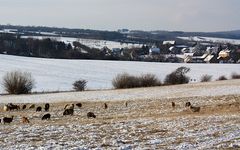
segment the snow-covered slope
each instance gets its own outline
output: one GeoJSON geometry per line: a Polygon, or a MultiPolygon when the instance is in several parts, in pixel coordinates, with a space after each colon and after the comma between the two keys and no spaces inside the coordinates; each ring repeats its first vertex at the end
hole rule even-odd
{"type": "Polygon", "coordinates": [[[77,41],[89,47],[94,48],[102,49],[104,47],[108,47],[109,49],[118,48],[127,48],[142,47],[142,44],[135,44],[127,43],[123,43],[112,41],[103,40],[87,39],[81,38],[65,37],[61,37],[45,36],[20,36],[23,38],[28,38],[43,39],[50,38],[58,41],[62,41],[63,42],[72,44],[75,41],[77,41]]]}
{"type": "Polygon", "coordinates": [[[236,44],[240,44],[240,40],[236,39],[230,39],[222,38],[206,37],[195,36],[191,37],[177,37],[180,39],[192,41],[200,41],[205,42],[203,41],[208,42],[227,43],[236,44]]]}
{"type": "MultiPolygon", "coordinates": [[[[185,66],[191,68],[189,75],[192,79],[196,79],[197,82],[203,74],[213,75],[213,79],[215,79],[222,75],[226,75],[228,78],[234,72],[240,73],[240,64],[185,64],[177,63],[179,64],[169,63],[141,62],[115,61],[87,60],[72,60],[50,59],[35,58],[14,56],[6,55],[0,55],[0,83],[2,82],[2,78],[7,72],[15,70],[19,70],[24,71],[31,72],[36,82],[36,86],[34,91],[46,91],[67,90],[71,90],[73,82],[79,79],[84,79],[88,81],[87,86],[88,89],[111,89],[112,87],[111,81],[117,74],[126,72],[131,74],[138,75],[145,73],[151,73],[157,75],[162,81],[166,75],[181,66],[185,66]]],[[[3,92],[3,88],[1,86],[0,92],[3,92]]]]}
{"type": "MultiPolygon", "coordinates": [[[[23,103],[43,103],[50,102],[54,103],[59,102],[84,101],[113,101],[138,100],[156,99],[163,98],[161,99],[168,98],[166,99],[175,98],[183,98],[198,96],[196,97],[209,96],[218,96],[225,95],[240,94],[240,80],[225,80],[227,81],[222,81],[203,83],[197,83],[181,85],[167,86],[158,87],[142,88],[129,89],[117,90],[100,90],[94,91],[74,92],[52,93],[46,94],[42,94],[20,95],[11,95],[1,96],[1,103],[11,103],[9,102],[16,103],[20,102],[23,103]]],[[[202,102],[202,100],[198,100],[198,103],[202,102]]]]}

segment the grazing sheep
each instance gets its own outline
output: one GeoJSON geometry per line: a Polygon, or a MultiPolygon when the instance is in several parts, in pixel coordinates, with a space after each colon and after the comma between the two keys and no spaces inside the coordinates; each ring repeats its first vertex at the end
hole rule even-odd
{"type": "Polygon", "coordinates": [[[78,106],[80,109],[82,107],[82,103],[78,103],[74,105],[78,106]]]}
{"type": "Polygon", "coordinates": [[[5,111],[9,111],[10,109],[8,105],[4,105],[3,110],[5,111]]]}
{"type": "Polygon", "coordinates": [[[96,118],[96,115],[92,112],[88,112],[87,115],[88,118],[96,118]]]}
{"type": "Polygon", "coordinates": [[[108,107],[108,106],[105,102],[104,104],[104,109],[107,109],[108,107]]]}
{"type": "Polygon", "coordinates": [[[22,123],[30,123],[29,119],[26,117],[22,117],[22,123]]]}
{"type": "Polygon", "coordinates": [[[175,108],[175,104],[176,103],[172,102],[172,107],[175,108]]]}
{"type": "Polygon", "coordinates": [[[187,107],[191,106],[191,103],[190,102],[186,102],[185,105],[185,107],[187,107]]]}
{"type": "Polygon", "coordinates": [[[11,118],[7,117],[5,117],[4,116],[3,121],[4,125],[6,123],[11,123],[13,120],[13,115],[11,118]]]}
{"type": "Polygon", "coordinates": [[[14,109],[19,110],[20,108],[20,106],[12,104],[13,103],[9,103],[8,106],[10,110],[16,110],[14,109]]]}
{"type": "Polygon", "coordinates": [[[63,115],[73,115],[74,111],[74,109],[65,109],[63,113],[63,115]]]}
{"type": "Polygon", "coordinates": [[[31,109],[35,108],[35,104],[33,104],[28,108],[31,109]]]}
{"type": "Polygon", "coordinates": [[[26,105],[23,105],[22,108],[22,110],[26,109],[26,105]]]}
{"type": "Polygon", "coordinates": [[[198,107],[190,106],[190,110],[193,112],[200,112],[200,107],[198,107]]]}
{"type": "Polygon", "coordinates": [[[46,114],[42,117],[42,120],[49,120],[51,116],[52,115],[48,113],[46,114]]]}
{"type": "Polygon", "coordinates": [[[50,106],[49,103],[46,103],[45,106],[44,110],[45,108],[45,111],[49,111],[50,106]]]}
{"type": "Polygon", "coordinates": [[[36,108],[36,112],[42,111],[42,106],[41,108],[40,106],[36,108]]]}
{"type": "Polygon", "coordinates": [[[189,107],[192,112],[200,112],[200,107],[196,107],[192,106],[190,102],[188,102],[184,105],[187,107],[189,107]]]}
{"type": "Polygon", "coordinates": [[[63,115],[73,115],[74,113],[74,104],[72,104],[68,109],[66,106],[70,106],[67,104],[65,107],[65,111],[64,109],[63,115]]]}

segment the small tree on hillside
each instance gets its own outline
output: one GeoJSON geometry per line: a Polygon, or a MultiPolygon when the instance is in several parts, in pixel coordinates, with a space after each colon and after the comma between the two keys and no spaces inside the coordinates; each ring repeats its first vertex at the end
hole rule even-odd
{"type": "Polygon", "coordinates": [[[203,75],[202,75],[200,79],[201,82],[210,82],[212,80],[212,76],[207,74],[203,75]]]}
{"type": "Polygon", "coordinates": [[[178,68],[174,71],[166,76],[164,83],[167,85],[182,84],[188,83],[189,81],[189,77],[186,76],[186,72],[187,74],[190,70],[190,68],[184,67],[180,67],[178,68]]]}
{"type": "Polygon", "coordinates": [[[74,82],[73,85],[73,89],[75,89],[77,91],[84,91],[86,87],[87,83],[87,81],[85,80],[78,80],[74,82]]]}

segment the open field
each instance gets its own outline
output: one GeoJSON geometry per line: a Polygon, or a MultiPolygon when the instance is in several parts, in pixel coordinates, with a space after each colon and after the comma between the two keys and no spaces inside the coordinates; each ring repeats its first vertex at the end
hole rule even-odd
{"type": "MultiPolygon", "coordinates": [[[[92,91],[78,92],[87,96],[96,93],[95,99],[69,99],[65,101],[52,98],[63,93],[47,94],[43,94],[50,98],[50,113],[53,117],[48,121],[42,121],[40,117],[47,112],[35,112],[35,109],[31,109],[5,112],[0,108],[0,117],[15,115],[14,120],[11,124],[0,125],[0,149],[192,149],[240,149],[240,80],[230,80],[207,83],[201,83],[182,85],[151,88],[145,88],[122,90],[92,91]],[[75,107],[75,111],[73,116],[62,116],[63,109],[66,104],[81,102],[82,108],[75,107]],[[201,107],[200,112],[193,112],[184,105],[189,101],[193,104],[191,105],[201,107]],[[143,97],[135,94],[145,91],[149,92],[151,91],[158,92],[163,91],[161,95],[155,96],[152,93],[143,97]],[[101,98],[106,96],[111,93],[119,93],[120,99],[115,99],[111,100],[110,97],[100,100],[101,98]],[[96,113],[97,119],[88,119],[86,115],[90,111],[96,113]],[[30,124],[25,124],[21,123],[21,116],[29,117],[30,124]],[[176,106],[172,109],[171,102],[175,102],[176,106]],[[104,110],[104,103],[107,103],[108,108],[104,110]],[[135,93],[133,97],[128,97],[131,93],[135,93]],[[101,91],[106,93],[100,96],[101,91]],[[122,95],[126,95],[125,99],[122,95]]],[[[44,103],[36,98],[42,94],[38,95],[29,95],[29,97],[34,96],[31,103],[37,102],[36,106],[44,106],[44,103]]],[[[6,103],[8,99],[10,103],[16,96],[0,96],[1,100],[6,103]]],[[[75,93],[65,93],[67,97],[75,93]]],[[[24,103],[31,102],[22,100],[24,103]]],[[[24,96],[27,100],[28,95],[24,96]]],[[[24,98],[20,96],[19,100],[24,98]]]]}
{"type": "Polygon", "coordinates": [[[112,101],[135,100],[155,99],[164,98],[170,98],[187,97],[191,97],[195,96],[199,97],[204,96],[215,96],[240,94],[240,80],[226,80],[224,81],[219,81],[203,83],[195,83],[182,85],[168,86],[155,87],[145,88],[125,89],[115,90],[98,90],[94,91],[74,92],[51,93],[47,94],[41,94],[19,95],[6,95],[0,97],[2,103],[10,103],[8,102],[17,103],[19,102],[24,103],[41,103],[48,102],[57,103],[61,102],[84,101],[112,101]]]}
{"type": "MultiPolygon", "coordinates": [[[[34,78],[36,82],[36,87],[32,90],[37,92],[48,91],[65,91],[72,90],[72,86],[73,82],[80,79],[84,79],[88,81],[87,85],[87,89],[112,89],[112,80],[117,74],[122,73],[127,73],[135,75],[139,75],[148,73],[155,74],[159,79],[163,81],[166,75],[170,73],[179,67],[184,66],[191,68],[191,71],[187,74],[191,79],[195,79],[198,83],[201,76],[205,74],[213,75],[213,80],[217,79],[219,76],[224,75],[229,79],[233,72],[240,74],[240,64],[188,64],[176,63],[178,64],[170,63],[142,62],[124,61],[112,61],[90,60],[72,60],[50,59],[35,58],[4,55],[0,55],[0,83],[2,83],[2,78],[7,72],[17,70],[26,71],[31,73],[34,78]]],[[[2,86],[0,86],[0,93],[4,92],[2,86]]]]}

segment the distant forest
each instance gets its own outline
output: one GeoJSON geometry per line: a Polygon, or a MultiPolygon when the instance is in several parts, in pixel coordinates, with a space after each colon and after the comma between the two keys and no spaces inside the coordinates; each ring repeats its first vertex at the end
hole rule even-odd
{"type": "Polygon", "coordinates": [[[43,40],[28,38],[29,39],[20,38],[20,36],[12,34],[2,34],[4,33],[0,34],[0,53],[23,56],[39,57],[48,58],[55,58],[74,59],[72,58],[79,59],[83,58],[86,59],[113,59],[115,58],[108,57],[101,51],[98,49],[90,48],[78,42],[73,42],[74,48],[71,44],[67,44],[63,42],[53,40],[48,38],[43,40]],[[84,52],[81,51],[84,50],[84,52]]]}

